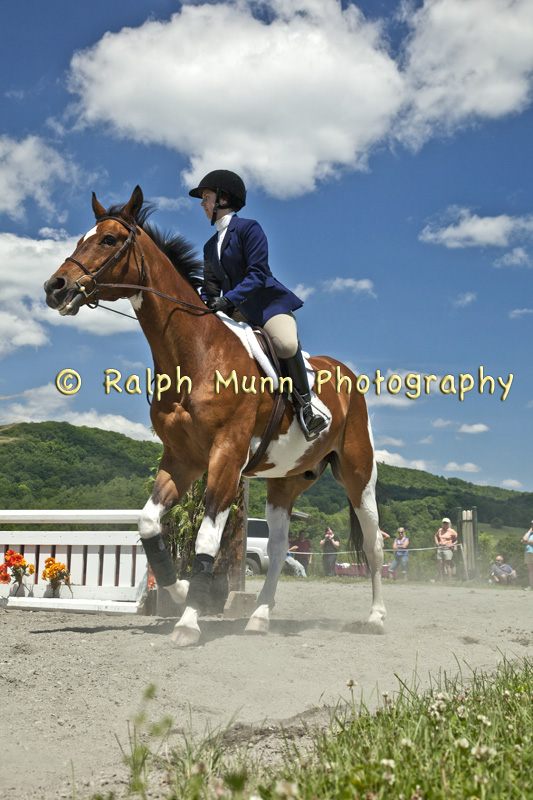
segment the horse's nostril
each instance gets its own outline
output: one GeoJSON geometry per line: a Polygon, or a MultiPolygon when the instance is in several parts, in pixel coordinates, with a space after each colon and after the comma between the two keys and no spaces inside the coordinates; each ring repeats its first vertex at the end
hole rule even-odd
{"type": "Polygon", "coordinates": [[[55,277],[44,283],[44,288],[47,293],[57,292],[65,289],[67,284],[66,279],[60,276],[55,277]]]}

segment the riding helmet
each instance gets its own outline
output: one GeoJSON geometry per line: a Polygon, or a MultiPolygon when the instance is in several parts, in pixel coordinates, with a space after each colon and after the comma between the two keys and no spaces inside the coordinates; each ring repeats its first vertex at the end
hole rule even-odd
{"type": "Polygon", "coordinates": [[[208,189],[215,191],[219,190],[227,192],[230,197],[230,206],[237,206],[235,210],[239,210],[246,204],[246,189],[243,180],[234,172],[227,170],[214,170],[206,175],[200,182],[198,186],[190,191],[188,195],[201,199],[203,190],[208,189]]]}

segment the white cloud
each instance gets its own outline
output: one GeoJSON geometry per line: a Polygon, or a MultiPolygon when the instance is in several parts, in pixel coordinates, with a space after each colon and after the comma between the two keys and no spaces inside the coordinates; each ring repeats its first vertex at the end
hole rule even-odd
{"type": "Polygon", "coordinates": [[[444,471],[449,472],[457,472],[476,473],[481,471],[483,469],[481,467],[471,462],[467,462],[461,465],[451,461],[444,467],[444,471]]]}
{"type": "Polygon", "coordinates": [[[524,316],[529,314],[533,314],[533,309],[529,308],[525,308],[521,309],[515,309],[508,313],[511,319],[518,319],[524,316]]]}
{"type": "Polygon", "coordinates": [[[532,267],[533,263],[532,259],[523,247],[516,247],[511,252],[507,253],[494,261],[494,266],[498,268],[505,267],[532,267]]]}
{"type": "Polygon", "coordinates": [[[523,484],[519,481],[515,479],[506,479],[502,481],[502,486],[509,489],[514,489],[518,490],[522,488],[523,488],[523,484]]]}
{"type": "Polygon", "coordinates": [[[93,409],[89,411],[81,413],[72,413],[65,415],[64,420],[74,425],[79,426],[95,427],[100,429],[122,433],[133,439],[155,441],[157,439],[147,426],[132,421],[121,415],[107,414],[100,414],[93,409]]]}
{"type": "Polygon", "coordinates": [[[359,294],[364,292],[368,293],[371,297],[376,297],[374,290],[374,283],[369,279],[362,279],[358,280],[351,278],[342,278],[338,277],[324,282],[325,289],[329,292],[344,292],[348,290],[355,294],[359,294]]]}
{"type": "Polygon", "coordinates": [[[45,229],[49,238],[37,239],[23,237],[10,233],[0,233],[0,279],[2,286],[0,301],[4,303],[15,303],[23,298],[35,301],[44,300],[43,284],[63,262],[66,256],[74,251],[79,237],[69,237],[51,229],[45,229]]]}
{"type": "Polygon", "coordinates": [[[423,229],[419,236],[419,240],[426,243],[439,244],[449,248],[496,246],[504,247],[508,246],[512,238],[519,236],[533,236],[533,215],[518,217],[512,217],[504,214],[492,217],[481,217],[466,208],[450,207],[442,220],[428,225],[423,229]]]}
{"type": "Polygon", "coordinates": [[[188,197],[182,197],[174,198],[161,196],[150,197],[150,202],[154,204],[158,209],[166,211],[179,211],[190,207],[193,205],[192,200],[188,197]]]}
{"type": "Polygon", "coordinates": [[[78,113],[85,124],[108,123],[116,134],[142,142],[163,144],[188,156],[191,164],[184,177],[189,186],[222,163],[275,196],[289,197],[313,190],[316,181],[335,174],[339,167],[365,168],[369,150],[386,137],[403,100],[403,83],[398,67],[387,51],[379,24],[367,21],[354,4],[344,8],[335,0],[270,0],[260,5],[250,0],[229,3],[185,5],[167,21],[148,21],[138,28],[126,28],[115,34],[108,33],[93,47],[75,54],[71,62],[70,87],[79,97],[78,113]],[[216,91],[222,70],[226,91],[216,91]]]}
{"type": "Polygon", "coordinates": [[[126,298],[111,302],[106,302],[94,309],[85,306],[81,308],[76,316],[62,316],[56,311],[42,304],[34,308],[33,313],[36,318],[54,326],[65,327],[66,330],[71,328],[98,336],[106,336],[123,332],[132,332],[140,330],[138,321],[134,318],[131,303],[126,298]],[[116,314],[108,311],[105,306],[122,313],[116,314]],[[120,314],[128,314],[127,318],[120,314]]]}
{"type": "Polygon", "coordinates": [[[4,310],[0,304],[0,359],[21,347],[28,346],[38,347],[48,342],[48,338],[46,332],[43,327],[32,318],[31,311],[22,303],[17,309],[17,314],[4,310]]]}
{"type": "MultiPolygon", "coordinates": [[[[2,286],[0,297],[0,358],[24,346],[39,346],[48,343],[47,324],[68,326],[101,336],[123,331],[132,331],[138,328],[137,320],[129,320],[101,309],[95,311],[87,308],[82,308],[76,317],[63,317],[45,305],[43,284],[63,262],[66,256],[75,249],[78,239],[55,229],[42,229],[47,238],[34,239],[9,233],[0,233],[0,282],[2,286]]],[[[131,305],[126,299],[108,305],[126,313],[132,314],[131,305]]]]}
{"type": "Polygon", "coordinates": [[[375,450],[375,456],[377,461],[391,465],[426,471],[431,467],[430,462],[423,460],[407,460],[401,455],[384,450],[375,450]]]}
{"type": "Polygon", "coordinates": [[[3,424],[18,422],[40,422],[49,420],[69,422],[74,425],[92,427],[123,433],[131,438],[142,440],[147,439],[153,441],[154,437],[147,426],[132,421],[120,415],[108,414],[100,414],[93,409],[87,412],[75,412],[73,407],[76,400],[75,396],[62,395],[52,383],[44,386],[26,390],[16,402],[3,404],[0,408],[0,417],[3,424]]]}
{"type": "Polygon", "coordinates": [[[428,445],[433,444],[434,440],[434,437],[431,435],[428,436],[418,442],[419,444],[423,444],[428,445]]]}
{"type": "Polygon", "coordinates": [[[293,290],[296,295],[304,302],[317,290],[313,287],[306,287],[305,285],[300,283],[293,290]]]}
{"type": "Polygon", "coordinates": [[[458,296],[453,302],[454,307],[460,308],[465,307],[469,305],[477,299],[477,294],[474,292],[466,292],[468,293],[463,293],[458,296]]]}
{"type": "Polygon", "coordinates": [[[69,86],[78,99],[74,109],[77,124],[104,125],[117,135],[145,143],[163,144],[190,159],[183,177],[188,186],[221,164],[240,172],[245,179],[277,197],[297,196],[314,189],[317,182],[347,169],[366,169],[369,155],[378,144],[398,141],[419,148],[430,136],[449,133],[478,119],[493,119],[521,111],[529,104],[533,63],[532,5],[528,0],[428,0],[416,11],[414,3],[404,3],[404,19],[410,30],[396,61],[392,56],[385,27],[391,20],[367,21],[355,4],[331,0],[242,0],[211,3],[192,0],[166,21],[149,20],[139,27],[108,33],[94,46],[73,55],[69,86]],[[223,71],[225,91],[217,91],[216,82],[223,71]]]}
{"type": "Polygon", "coordinates": [[[376,438],[376,445],[385,446],[393,446],[400,447],[405,445],[405,442],[403,440],[388,436],[381,436],[376,438]]]}
{"type": "Polygon", "coordinates": [[[58,214],[51,200],[51,190],[56,184],[77,181],[78,171],[72,161],[49,146],[37,136],[29,136],[24,139],[18,140],[3,134],[0,138],[0,213],[5,213],[13,219],[18,220],[24,217],[25,205],[28,200],[35,201],[47,217],[58,214]]]}
{"type": "Polygon", "coordinates": [[[489,428],[486,424],[480,423],[476,423],[470,425],[466,424],[462,424],[457,432],[459,433],[476,434],[485,432],[489,430],[489,428]]]}
{"type": "Polygon", "coordinates": [[[450,420],[445,420],[441,418],[439,418],[431,422],[431,425],[436,428],[440,428],[455,424],[457,424],[450,420]]]}
{"type": "Polygon", "coordinates": [[[409,4],[403,16],[412,29],[405,53],[405,76],[410,99],[410,108],[398,130],[399,138],[416,148],[435,134],[452,132],[477,118],[496,119],[525,109],[531,101],[531,73],[533,66],[533,5],[530,0],[426,0],[414,14],[409,4]]]}

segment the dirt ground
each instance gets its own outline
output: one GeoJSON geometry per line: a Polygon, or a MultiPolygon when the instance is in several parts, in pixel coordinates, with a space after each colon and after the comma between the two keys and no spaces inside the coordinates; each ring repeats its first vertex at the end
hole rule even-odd
{"type": "MultiPolygon", "coordinates": [[[[2,752],[0,775],[0,796],[29,800],[73,797],[73,776],[77,800],[83,800],[98,791],[124,793],[126,772],[117,740],[127,746],[129,723],[138,711],[147,685],[156,684],[157,692],[149,707],[152,721],[169,714],[174,719],[174,737],[191,726],[196,735],[231,722],[233,740],[251,743],[262,756],[277,755],[281,726],[299,736],[305,723],[324,720],[340,698],[348,699],[347,679],[357,681],[356,693],[372,707],[382,691],[394,692],[398,687],[396,675],[410,683],[415,667],[423,685],[428,685],[428,674],[457,673],[460,664],[466,676],[473,669],[492,670],[505,654],[509,657],[533,657],[532,594],[521,590],[445,585],[386,584],[385,593],[388,612],[384,636],[369,636],[363,627],[370,607],[370,584],[339,578],[328,582],[281,581],[269,636],[264,637],[243,636],[245,620],[204,619],[201,646],[185,650],[172,648],[167,641],[175,621],[153,617],[34,612],[0,609],[0,665],[2,752]]],[[[247,591],[259,591],[261,578],[247,581],[247,591]]]]}

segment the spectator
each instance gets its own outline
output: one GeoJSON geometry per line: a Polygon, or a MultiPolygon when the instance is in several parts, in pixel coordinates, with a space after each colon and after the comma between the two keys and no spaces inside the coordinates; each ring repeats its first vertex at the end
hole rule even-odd
{"type": "Polygon", "coordinates": [[[289,543],[289,551],[296,560],[303,566],[306,571],[312,562],[311,548],[312,546],[310,540],[306,537],[306,533],[302,530],[299,534],[298,539],[294,540],[289,543]]]}
{"type": "Polygon", "coordinates": [[[528,569],[529,577],[529,586],[524,588],[528,591],[533,589],[533,522],[532,520],[530,530],[523,536],[522,541],[526,545],[524,561],[528,569]]]}
{"type": "Polygon", "coordinates": [[[390,535],[381,529],[379,531],[382,537],[383,542],[388,539],[391,538],[390,535]]]}
{"type": "Polygon", "coordinates": [[[323,554],[322,559],[324,574],[326,577],[331,576],[335,576],[335,572],[336,554],[340,546],[340,542],[336,534],[334,534],[328,525],[323,538],[320,542],[320,546],[323,550],[323,554]]]}
{"type": "Polygon", "coordinates": [[[292,569],[295,576],[302,578],[308,578],[304,567],[295,559],[290,551],[287,554],[285,563],[292,569]]]}
{"type": "Polygon", "coordinates": [[[451,520],[448,518],[443,518],[441,527],[435,536],[435,541],[437,545],[437,554],[441,580],[444,581],[445,573],[449,581],[452,577],[452,570],[453,554],[457,549],[457,540],[458,536],[456,531],[451,528],[451,520]]]}
{"type": "Polygon", "coordinates": [[[509,564],[505,564],[502,555],[497,555],[491,570],[491,577],[495,583],[506,585],[511,582],[514,583],[517,577],[516,572],[509,564]]]}
{"type": "Polygon", "coordinates": [[[400,527],[397,532],[397,536],[394,540],[393,544],[393,548],[395,552],[393,561],[388,568],[388,577],[392,578],[395,570],[401,567],[403,579],[407,579],[408,553],[409,540],[405,533],[404,527],[400,527]]]}

